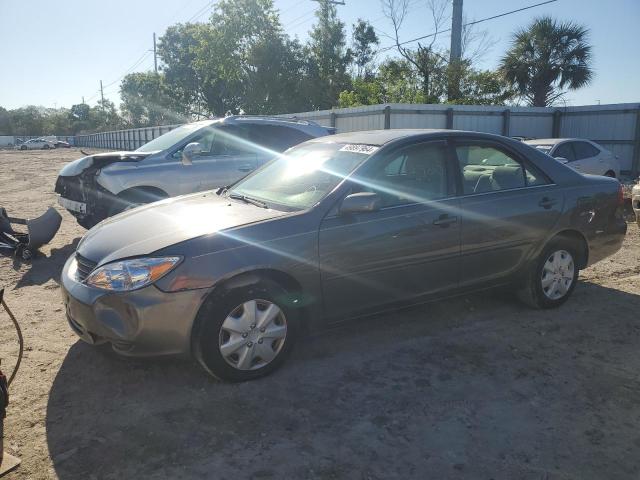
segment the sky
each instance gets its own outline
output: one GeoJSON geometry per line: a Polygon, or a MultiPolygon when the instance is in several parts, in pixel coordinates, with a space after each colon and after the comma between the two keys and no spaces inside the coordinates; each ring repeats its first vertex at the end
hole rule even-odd
{"type": "MultiPolygon", "coordinates": [[[[171,24],[189,21],[206,21],[216,0],[112,0],[100,2],[91,0],[0,0],[0,106],[10,109],[28,105],[40,105],[48,107],[69,107],[84,100],[93,105],[99,98],[99,81],[103,81],[105,97],[119,104],[119,81],[126,73],[153,69],[152,38],[154,31],[159,37],[171,24]]],[[[562,20],[571,20],[589,27],[593,50],[595,77],[590,86],[568,94],[565,100],[568,105],[583,105],[628,102],[640,102],[640,62],[638,32],[640,21],[640,0],[558,0],[552,3],[478,24],[477,28],[487,31],[493,45],[478,62],[477,67],[493,69],[509,45],[511,33],[530,22],[536,16],[548,14],[562,20]]],[[[340,18],[346,23],[350,38],[352,24],[360,17],[372,23],[380,36],[382,48],[393,43],[386,35],[392,31],[389,21],[384,17],[379,0],[344,0],[346,5],[337,7],[340,18]]],[[[304,42],[315,19],[313,13],[318,4],[312,0],[274,0],[286,32],[304,42]]],[[[478,20],[537,3],[543,0],[464,0],[463,6],[465,21],[478,20]]],[[[401,40],[407,40],[433,32],[426,0],[410,0],[410,14],[401,31],[401,40]]],[[[446,32],[437,40],[443,47],[449,46],[450,38],[446,32]]]]}

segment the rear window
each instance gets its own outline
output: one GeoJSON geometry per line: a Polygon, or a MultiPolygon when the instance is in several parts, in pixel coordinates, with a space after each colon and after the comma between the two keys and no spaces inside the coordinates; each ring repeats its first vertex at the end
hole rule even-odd
{"type": "Polygon", "coordinates": [[[582,159],[596,156],[600,153],[599,150],[589,143],[585,142],[574,142],[574,149],[575,155],[578,160],[582,159]]]}
{"type": "Polygon", "coordinates": [[[290,127],[274,125],[254,125],[248,128],[250,139],[256,143],[271,150],[278,152],[283,152],[290,148],[314,137],[300,130],[290,127]]]}

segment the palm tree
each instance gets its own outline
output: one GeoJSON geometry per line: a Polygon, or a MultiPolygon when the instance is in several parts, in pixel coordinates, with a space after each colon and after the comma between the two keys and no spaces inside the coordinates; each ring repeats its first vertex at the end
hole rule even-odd
{"type": "Polygon", "coordinates": [[[527,28],[518,30],[514,33],[511,46],[501,61],[500,70],[509,84],[532,106],[550,106],[569,90],[579,89],[589,84],[593,77],[593,71],[590,66],[591,58],[591,46],[587,43],[588,29],[571,22],[558,23],[550,17],[546,16],[535,19],[527,28]]]}

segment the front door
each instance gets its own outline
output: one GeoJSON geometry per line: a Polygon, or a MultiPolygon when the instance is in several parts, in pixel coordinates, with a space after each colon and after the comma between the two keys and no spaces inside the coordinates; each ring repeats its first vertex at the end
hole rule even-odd
{"type": "Polygon", "coordinates": [[[246,133],[243,129],[233,126],[222,126],[203,129],[202,133],[190,141],[201,144],[201,151],[193,157],[191,165],[183,165],[181,161],[182,149],[175,152],[165,167],[165,174],[171,178],[166,181],[174,187],[174,191],[169,192],[172,196],[213,189],[229,185],[245,176],[256,168],[258,163],[258,158],[255,150],[246,139],[246,133]]]}
{"type": "Polygon", "coordinates": [[[462,212],[461,235],[462,239],[460,285],[465,286],[477,283],[488,283],[501,280],[518,270],[531,251],[554,225],[562,210],[563,196],[545,175],[515,153],[493,142],[456,143],[455,151],[458,159],[462,193],[460,207],[462,212]]]}
{"type": "Polygon", "coordinates": [[[320,264],[326,315],[333,321],[338,321],[347,316],[372,309],[397,301],[404,301],[427,294],[456,287],[458,280],[460,241],[460,228],[457,198],[453,196],[451,158],[445,143],[431,142],[405,147],[379,160],[363,177],[356,179],[350,193],[357,191],[374,191],[382,197],[382,207],[375,212],[341,215],[337,210],[328,215],[321,224],[319,238],[320,264]]]}

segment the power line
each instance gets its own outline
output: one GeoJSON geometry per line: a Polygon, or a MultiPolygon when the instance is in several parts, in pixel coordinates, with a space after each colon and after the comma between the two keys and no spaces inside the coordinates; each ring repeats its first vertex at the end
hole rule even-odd
{"type": "MultiPolygon", "coordinates": [[[[559,0],[548,0],[543,2],[499,14],[489,17],[464,24],[463,26],[468,26],[473,25],[498,18],[547,4],[553,3],[559,0]]],[[[438,35],[442,33],[450,32],[451,28],[443,30],[419,37],[382,48],[377,52],[381,53],[406,44],[421,40],[438,35]]]]}

